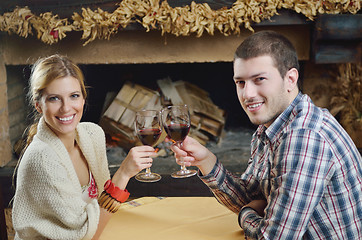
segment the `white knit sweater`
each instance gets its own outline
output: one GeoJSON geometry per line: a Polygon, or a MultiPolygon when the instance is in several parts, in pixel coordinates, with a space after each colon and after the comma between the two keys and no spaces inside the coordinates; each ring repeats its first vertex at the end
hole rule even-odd
{"type": "MultiPolygon", "coordinates": [[[[13,212],[13,223],[16,234],[15,239],[91,239],[96,231],[99,219],[100,210],[96,198],[87,204],[82,199],[82,191],[80,183],[68,153],[65,147],[61,141],[45,123],[42,117],[38,126],[38,131],[33,140],[25,152],[18,168],[16,191],[14,199],[13,212]]],[[[77,133],[76,140],[87,161],[98,188],[98,192],[102,192],[105,181],[110,178],[106,153],[104,132],[98,125],[91,123],[79,123],[76,130],[77,133]]]]}

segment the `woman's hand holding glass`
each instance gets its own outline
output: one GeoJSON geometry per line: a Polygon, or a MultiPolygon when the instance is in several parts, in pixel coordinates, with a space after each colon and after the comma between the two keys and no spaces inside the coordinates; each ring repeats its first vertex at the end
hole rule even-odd
{"type": "Polygon", "coordinates": [[[125,188],[130,178],[134,176],[144,169],[152,167],[153,158],[157,156],[154,148],[149,146],[137,146],[132,148],[131,148],[128,154],[117,171],[114,175],[112,179],[113,182],[120,186],[122,186],[125,188]]]}
{"type": "MultiPolygon", "coordinates": [[[[159,111],[153,110],[141,110],[136,113],[135,124],[135,128],[137,135],[140,140],[145,146],[149,146],[151,147],[155,146],[158,140],[161,135],[162,131],[161,123],[160,122],[159,111]]],[[[150,161],[145,163],[151,164],[147,167],[145,172],[138,173],[135,177],[138,181],[145,182],[155,182],[160,180],[161,176],[156,173],[152,173],[150,168],[152,164],[152,160],[149,157],[143,156],[150,161]]],[[[154,153],[156,152],[152,147],[154,153]]]]}

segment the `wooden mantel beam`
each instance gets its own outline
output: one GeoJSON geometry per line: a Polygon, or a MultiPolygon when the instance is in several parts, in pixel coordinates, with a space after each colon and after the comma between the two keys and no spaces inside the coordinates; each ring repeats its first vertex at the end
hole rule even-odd
{"type": "MultiPolygon", "coordinates": [[[[183,37],[178,37],[171,35],[162,36],[160,31],[122,31],[113,36],[109,41],[97,39],[85,46],[81,45],[85,42],[81,39],[81,33],[74,32],[58,43],[50,45],[43,43],[34,37],[24,38],[14,35],[0,34],[0,54],[2,51],[4,58],[5,65],[26,65],[31,64],[40,57],[56,53],[67,55],[76,62],[82,64],[126,64],[149,63],[176,63],[211,62],[232,62],[234,51],[243,40],[252,33],[248,30],[244,30],[238,35],[232,35],[227,37],[221,34],[216,34],[213,36],[206,35],[199,38],[195,36],[183,37]]],[[[279,26],[255,27],[256,31],[267,29],[278,31],[288,37],[296,47],[298,54],[300,60],[308,60],[310,49],[310,28],[304,25],[298,26],[279,26]]]]}

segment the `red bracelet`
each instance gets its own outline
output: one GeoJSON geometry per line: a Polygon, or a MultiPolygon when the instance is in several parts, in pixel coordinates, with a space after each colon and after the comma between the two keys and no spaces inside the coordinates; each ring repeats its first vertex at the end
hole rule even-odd
{"type": "Polygon", "coordinates": [[[128,198],[130,194],[127,190],[128,189],[122,190],[119,187],[115,186],[113,182],[109,179],[105,184],[104,186],[104,190],[115,199],[120,202],[122,203],[126,201],[128,198]]]}

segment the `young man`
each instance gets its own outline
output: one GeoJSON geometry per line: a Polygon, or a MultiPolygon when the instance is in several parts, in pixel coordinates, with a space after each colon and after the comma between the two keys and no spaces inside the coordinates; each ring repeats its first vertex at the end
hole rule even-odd
{"type": "Polygon", "coordinates": [[[361,156],[352,140],[341,126],[327,110],[316,107],[308,96],[301,93],[298,87],[298,59],[294,46],[283,36],[273,31],[261,31],[250,36],[237,48],[234,59],[234,79],[239,100],[252,123],[259,125],[251,140],[251,156],[248,167],[241,177],[234,176],[225,168],[209,150],[190,137],[185,138],[181,149],[175,146],[172,147],[178,163],[186,162],[186,166],[195,165],[200,169],[199,176],[215,195],[219,202],[238,214],[239,223],[248,239],[362,239],[362,161],[361,156]]]}

